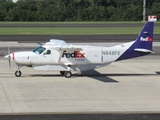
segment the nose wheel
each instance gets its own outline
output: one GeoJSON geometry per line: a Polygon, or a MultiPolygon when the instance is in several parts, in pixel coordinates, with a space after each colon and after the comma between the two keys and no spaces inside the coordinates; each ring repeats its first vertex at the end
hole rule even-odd
{"type": "Polygon", "coordinates": [[[16,77],[20,77],[22,75],[21,71],[17,71],[19,70],[15,71],[15,75],[16,77]]]}

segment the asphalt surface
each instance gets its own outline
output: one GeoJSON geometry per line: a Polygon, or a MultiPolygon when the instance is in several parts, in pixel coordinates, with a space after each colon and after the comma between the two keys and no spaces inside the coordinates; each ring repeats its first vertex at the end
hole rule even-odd
{"type": "MultiPolygon", "coordinates": [[[[145,22],[137,23],[124,23],[126,24],[122,23],[106,23],[108,22],[104,23],[98,23],[99,22],[92,24],[93,23],[86,24],[88,23],[83,23],[77,24],[69,23],[65,24],[67,23],[60,23],[62,24],[57,23],[49,24],[37,24],[39,23],[35,24],[37,23],[33,24],[27,24],[29,23],[25,24],[4,24],[0,23],[0,27],[39,27],[37,28],[44,27],[61,27],[59,28],[66,27],[143,27],[144,23],[145,22]]],[[[155,23],[156,28],[157,27],[160,27],[160,23],[155,23]]]]}
{"type": "Polygon", "coordinates": [[[72,79],[67,79],[59,75],[59,73],[48,73],[44,72],[36,71],[30,68],[23,69],[23,76],[17,79],[14,75],[13,70],[15,66],[12,63],[12,70],[8,70],[7,65],[8,67],[7,61],[0,59],[0,90],[1,88],[0,96],[1,94],[0,101],[0,120],[76,120],[143,120],[160,120],[160,106],[159,102],[160,98],[159,93],[159,78],[160,72],[158,58],[159,60],[160,56],[147,56],[142,58],[131,59],[126,61],[116,62],[106,67],[99,69],[94,75],[90,75],[94,73],[85,72],[84,75],[74,75],[72,79]],[[124,66],[128,66],[125,68],[124,66]]]}
{"type": "MultiPolygon", "coordinates": [[[[103,42],[127,42],[132,41],[136,39],[138,35],[131,34],[129,35],[0,35],[0,41],[6,41],[4,42],[11,41],[16,41],[20,43],[43,43],[47,42],[51,39],[59,39],[67,41],[65,42],[76,43],[83,43],[100,42],[98,43],[103,42]]],[[[160,34],[155,34],[154,37],[154,42],[160,42],[160,34]]]]}
{"type": "MultiPolygon", "coordinates": [[[[53,24],[55,23],[51,24],[35,24],[37,23],[33,24],[1,24],[0,22],[0,27],[39,27],[37,28],[44,27],[142,27],[144,24],[144,22],[140,23],[134,23],[130,24],[130,23],[125,24],[121,23],[123,24],[105,23],[102,24],[97,22],[97,24],[92,24],[88,23],[90,24],[85,23],[87,24],[82,23],[78,24],[71,24],[73,23],[69,24],[64,24],[66,23],[59,24],[57,23],[53,24]]],[[[155,25],[160,26],[160,24],[158,23],[155,25]]]]}
{"type": "Polygon", "coordinates": [[[109,113],[111,114],[47,114],[33,115],[35,114],[31,115],[6,115],[0,116],[0,120],[158,120],[160,119],[160,115],[159,113],[155,113],[151,114],[152,113],[140,114],[113,114],[109,113]]]}

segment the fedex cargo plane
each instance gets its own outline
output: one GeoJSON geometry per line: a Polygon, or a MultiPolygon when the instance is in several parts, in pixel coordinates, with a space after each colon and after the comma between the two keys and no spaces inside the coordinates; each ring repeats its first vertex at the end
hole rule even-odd
{"type": "Polygon", "coordinates": [[[48,70],[54,71],[54,70],[58,71],[67,78],[69,78],[72,76],[72,72],[75,71],[79,72],[88,70],[93,69],[94,69],[108,65],[113,62],[142,56],[147,55],[153,52],[152,48],[153,38],[154,22],[152,21],[148,21],[144,26],[141,31],[136,40],[131,42],[125,43],[118,45],[110,47],[98,46],[80,45],[76,45],[68,44],[65,41],[52,39],[48,42],[43,45],[40,46],[31,51],[24,51],[11,53],[9,54],[4,57],[15,62],[18,68],[16,72],[15,71],[15,76],[20,77],[22,73],[21,74],[20,68],[24,66],[33,68],[36,70],[43,70],[50,71],[48,70]]]}

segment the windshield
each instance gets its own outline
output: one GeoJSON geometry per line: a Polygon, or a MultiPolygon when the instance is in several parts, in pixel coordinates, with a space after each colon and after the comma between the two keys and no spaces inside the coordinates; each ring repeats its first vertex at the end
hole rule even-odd
{"type": "Polygon", "coordinates": [[[39,54],[40,54],[46,50],[47,49],[41,46],[38,47],[33,50],[34,53],[39,54]]]}

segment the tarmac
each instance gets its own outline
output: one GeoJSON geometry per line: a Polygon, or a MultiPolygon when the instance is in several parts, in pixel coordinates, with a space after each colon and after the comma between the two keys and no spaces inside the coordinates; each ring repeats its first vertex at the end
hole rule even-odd
{"type": "MultiPolygon", "coordinates": [[[[22,77],[17,78],[14,75],[16,68],[15,64],[13,62],[10,70],[9,68],[8,61],[1,56],[0,61],[0,115],[27,114],[63,114],[61,113],[70,114],[79,114],[110,113],[159,113],[160,111],[160,56],[155,54],[139,58],[116,62],[102,68],[100,68],[95,71],[88,71],[81,74],[76,74],[71,77],[73,78],[66,78],[60,75],[59,72],[47,71],[36,71],[31,68],[27,68],[25,67],[21,68],[22,73],[22,77]]],[[[23,48],[28,47],[32,48],[38,45],[37,43],[30,43],[4,42],[3,44],[1,41],[1,47],[9,46],[13,48],[18,46],[23,48]]],[[[159,43],[154,44],[154,46],[159,46],[159,43]]]]}

